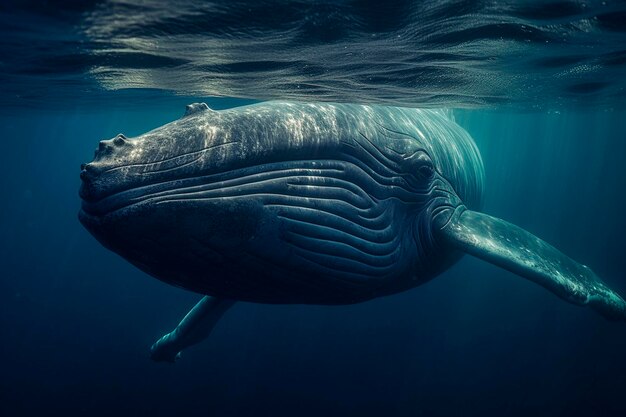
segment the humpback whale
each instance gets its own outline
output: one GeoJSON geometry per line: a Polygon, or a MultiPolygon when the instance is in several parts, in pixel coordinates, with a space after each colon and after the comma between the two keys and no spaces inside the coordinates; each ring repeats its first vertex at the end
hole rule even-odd
{"type": "Polygon", "coordinates": [[[482,159],[470,135],[441,110],[324,103],[266,102],[216,112],[203,103],[190,104],[182,118],[132,139],[121,135],[100,142],[92,162],[82,165],[79,220],[98,241],[156,279],[205,295],[173,331],[160,338],[150,349],[153,360],[174,362],[182,350],[206,338],[223,313],[238,301],[262,303],[351,304],[404,291],[422,284],[442,273],[464,254],[470,254],[533,281],[573,304],[588,305],[610,319],[626,319],[626,303],[590,270],[532,234],[507,222],[481,212],[484,178],[482,159]]]}

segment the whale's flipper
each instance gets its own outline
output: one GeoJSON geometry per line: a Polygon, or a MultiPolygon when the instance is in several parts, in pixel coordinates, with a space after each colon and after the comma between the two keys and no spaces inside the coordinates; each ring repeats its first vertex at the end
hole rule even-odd
{"type": "Polygon", "coordinates": [[[626,320],[626,304],[620,296],[605,285],[589,268],[574,261],[552,246],[526,231],[508,222],[478,212],[457,210],[445,225],[438,227],[437,236],[447,243],[458,249],[506,269],[541,285],[568,301],[580,305],[589,305],[607,318],[626,320]]]}
{"type": "Polygon", "coordinates": [[[179,357],[182,350],[190,346],[198,343],[208,337],[211,331],[217,322],[226,310],[234,304],[234,301],[207,296],[205,296],[192,308],[173,331],[163,336],[151,346],[151,359],[158,361],[174,362],[179,357]]]}

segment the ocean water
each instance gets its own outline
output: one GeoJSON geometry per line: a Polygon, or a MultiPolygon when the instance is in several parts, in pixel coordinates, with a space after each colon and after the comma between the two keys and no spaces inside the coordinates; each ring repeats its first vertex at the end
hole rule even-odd
{"type": "Polygon", "coordinates": [[[591,310],[571,305],[529,281],[468,256],[433,281],[407,292],[351,306],[323,306],[238,304],[225,314],[208,340],[187,350],[175,365],[151,362],[149,345],[173,328],[200,296],[156,281],[100,245],[77,221],[80,164],[90,160],[97,142],[121,132],[131,137],[180,117],[187,103],[205,101],[216,110],[273,98],[451,108],[457,122],[475,138],[486,168],[485,212],[512,222],[552,243],[574,259],[589,266],[615,290],[626,296],[626,3],[610,1],[501,2],[438,1],[428,2],[314,1],[153,2],[131,1],[46,2],[9,0],[0,5],[0,193],[0,355],[4,360],[0,377],[0,415],[5,416],[549,416],[626,416],[626,323],[608,321],[591,310]]]}

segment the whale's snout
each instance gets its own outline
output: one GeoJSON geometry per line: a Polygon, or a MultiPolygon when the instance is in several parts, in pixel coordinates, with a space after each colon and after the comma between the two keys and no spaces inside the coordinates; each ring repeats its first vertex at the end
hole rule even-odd
{"type": "Polygon", "coordinates": [[[99,168],[96,163],[92,162],[88,163],[84,163],[80,165],[80,173],[81,185],[79,189],[79,196],[82,200],[87,201],[94,201],[97,195],[96,191],[96,187],[95,183],[103,172],[103,169],[99,168]]]}
{"type": "Polygon", "coordinates": [[[91,179],[96,176],[96,170],[92,164],[88,163],[82,163],[80,167],[80,177],[83,182],[89,181],[91,179]]]}
{"type": "Polygon", "coordinates": [[[92,230],[98,221],[97,216],[92,215],[89,207],[92,202],[96,201],[93,182],[96,177],[97,179],[97,171],[92,163],[82,163],[80,166],[80,174],[81,184],[79,190],[79,196],[82,201],[81,208],[78,214],[78,219],[88,230],[92,230]]]}
{"type": "Polygon", "coordinates": [[[123,155],[123,151],[129,144],[128,138],[121,133],[112,139],[100,141],[98,147],[95,149],[93,161],[89,163],[83,163],[80,167],[80,178],[84,181],[88,181],[93,179],[103,172],[119,163],[119,161],[123,155]]]}
{"type": "Polygon", "coordinates": [[[111,155],[118,150],[124,148],[128,143],[128,139],[124,135],[120,133],[115,137],[108,140],[104,140],[100,141],[98,147],[95,151],[94,160],[99,160],[111,155]]]}
{"type": "Polygon", "coordinates": [[[133,146],[125,135],[120,134],[111,139],[105,140],[101,140],[94,152],[94,156],[92,161],[88,163],[84,163],[80,165],[80,178],[82,182],[79,192],[79,196],[85,201],[92,202],[102,197],[100,188],[111,181],[107,181],[104,174],[124,165],[133,146]]]}

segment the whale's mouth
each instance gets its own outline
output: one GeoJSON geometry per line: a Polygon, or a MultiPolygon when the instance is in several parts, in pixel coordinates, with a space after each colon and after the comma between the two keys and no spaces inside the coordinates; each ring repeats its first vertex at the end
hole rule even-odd
{"type": "MultiPolygon", "coordinates": [[[[82,211],[88,216],[100,217],[139,205],[151,204],[155,205],[178,202],[197,202],[248,197],[258,198],[264,200],[275,200],[299,198],[335,200],[337,204],[348,203],[358,209],[364,209],[372,203],[370,195],[380,194],[373,186],[381,181],[385,182],[385,178],[372,178],[371,174],[356,165],[337,160],[299,160],[264,164],[232,170],[216,174],[192,176],[139,186],[122,190],[98,199],[83,198],[82,211]]],[[[406,198],[410,198],[412,192],[407,189],[405,193],[406,198]]],[[[84,182],[82,187],[89,187],[84,182]]]]}
{"type": "MultiPolygon", "coordinates": [[[[203,160],[212,153],[224,150],[230,145],[236,145],[240,141],[229,141],[153,161],[134,161],[130,163],[124,163],[124,159],[117,156],[118,149],[108,144],[102,145],[97,149],[94,161],[87,164],[82,164],[80,176],[82,183],[78,193],[81,199],[89,205],[124,192],[149,185],[158,185],[195,175],[197,171],[202,170],[203,160]]],[[[129,149],[129,153],[132,159],[133,152],[140,156],[142,150],[129,149]]],[[[133,146],[129,142],[124,142],[128,148],[133,146]]]]}
{"type": "MultiPolygon", "coordinates": [[[[141,181],[136,181],[138,187],[127,181],[125,186],[116,190],[109,185],[107,192],[94,194],[92,178],[88,165],[83,167],[81,174],[83,182],[79,193],[82,199],[82,213],[88,217],[101,217],[140,205],[157,205],[169,203],[201,202],[250,197],[279,205],[297,199],[308,199],[312,201],[332,202],[339,206],[347,204],[358,210],[363,210],[381,200],[393,198],[409,204],[415,203],[419,204],[433,198],[433,193],[447,192],[445,184],[439,179],[432,181],[426,189],[413,188],[404,178],[383,165],[368,163],[345,154],[340,159],[291,160],[273,162],[237,168],[221,172],[208,174],[200,170],[184,171],[185,167],[194,163],[202,154],[191,153],[172,161],[175,165],[153,169],[154,164],[149,165],[149,170],[142,173],[141,181]],[[152,174],[164,175],[160,182],[152,174]]],[[[116,167],[103,173],[122,172],[127,167],[116,167]]]]}

